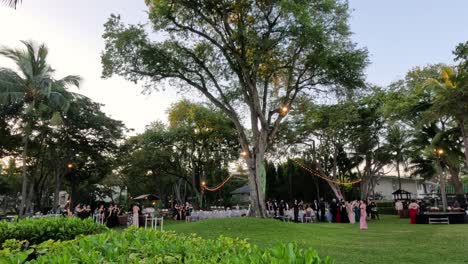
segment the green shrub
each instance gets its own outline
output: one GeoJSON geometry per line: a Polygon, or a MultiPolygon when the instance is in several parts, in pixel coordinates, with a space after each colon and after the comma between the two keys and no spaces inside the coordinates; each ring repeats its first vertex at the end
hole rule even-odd
{"type": "Polygon", "coordinates": [[[0,222],[0,245],[9,239],[26,240],[31,244],[37,244],[50,239],[55,240],[70,240],[81,234],[95,234],[108,229],[104,226],[100,225],[96,223],[91,219],[82,220],[77,218],[42,218],[40,219],[27,219],[14,223],[0,222]]]}
{"type": "MultiPolygon", "coordinates": [[[[45,253],[41,255],[36,249],[37,258],[29,263],[164,263],[294,263],[329,264],[334,262],[329,258],[321,259],[313,249],[300,249],[294,244],[281,244],[271,248],[263,249],[253,245],[244,240],[222,237],[212,240],[206,240],[194,235],[189,236],[177,234],[173,232],[164,232],[131,228],[122,232],[111,231],[97,235],[80,237],[72,241],[68,241],[60,244],[50,243],[46,246],[40,245],[45,253]]],[[[17,263],[25,260],[23,254],[16,259],[12,256],[0,258],[5,263],[17,263]]]]}
{"type": "Polygon", "coordinates": [[[379,214],[395,215],[396,214],[396,210],[392,207],[379,207],[378,210],[379,214]]]}

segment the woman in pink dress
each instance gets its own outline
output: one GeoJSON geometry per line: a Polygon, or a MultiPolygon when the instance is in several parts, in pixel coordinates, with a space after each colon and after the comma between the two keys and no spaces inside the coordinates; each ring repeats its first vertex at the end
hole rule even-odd
{"type": "Polygon", "coordinates": [[[360,204],[360,228],[361,230],[368,229],[368,226],[366,220],[367,215],[366,210],[367,206],[365,201],[361,201],[360,204]]]}
{"type": "Polygon", "coordinates": [[[132,225],[136,227],[139,227],[139,210],[140,210],[138,206],[139,205],[134,205],[132,209],[133,213],[133,216],[132,225]]]}

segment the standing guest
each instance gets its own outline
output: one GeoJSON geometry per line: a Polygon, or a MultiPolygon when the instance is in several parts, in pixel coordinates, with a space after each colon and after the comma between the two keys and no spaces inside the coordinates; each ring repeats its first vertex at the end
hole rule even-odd
{"type": "Polygon", "coordinates": [[[282,217],[284,216],[285,205],[283,200],[281,200],[279,204],[279,216],[282,217]]]}
{"type": "Polygon", "coordinates": [[[326,206],[323,198],[321,198],[320,201],[319,205],[320,211],[320,221],[325,222],[325,216],[326,206]]]}
{"type": "Polygon", "coordinates": [[[133,218],[132,225],[136,227],[139,227],[139,215],[140,209],[138,205],[136,204],[134,204],[132,208],[133,216],[133,218]]]}
{"type": "Polygon", "coordinates": [[[403,204],[401,200],[397,200],[395,203],[395,208],[397,212],[401,219],[402,216],[403,210],[403,204]]]}
{"type": "Polygon", "coordinates": [[[293,207],[294,215],[294,222],[299,222],[299,218],[298,220],[299,214],[299,204],[296,198],[294,201],[293,207]]]}
{"type": "Polygon", "coordinates": [[[276,200],[276,198],[273,202],[272,206],[274,211],[274,217],[277,218],[278,216],[278,204],[276,200]]]}
{"type": "Polygon", "coordinates": [[[318,200],[314,200],[311,206],[312,209],[317,217],[317,220],[319,220],[319,205],[317,201],[318,200]]]}
{"type": "Polygon", "coordinates": [[[69,216],[71,212],[69,211],[71,211],[70,208],[70,200],[68,200],[65,205],[63,213],[63,216],[67,217],[69,216]]]}
{"type": "Polygon", "coordinates": [[[74,214],[75,216],[79,218],[83,218],[82,215],[82,210],[83,212],[82,205],[80,203],[75,207],[74,214]]]}
{"type": "Polygon", "coordinates": [[[367,201],[366,199],[366,206],[367,206],[366,210],[367,218],[370,219],[371,213],[369,205],[370,204],[368,199],[367,201]]]}
{"type": "Polygon", "coordinates": [[[336,218],[337,206],[336,200],[337,199],[333,198],[331,204],[330,202],[329,210],[331,214],[332,218],[332,222],[336,222],[336,218]]]}
{"type": "Polygon", "coordinates": [[[365,201],[361,200],[359,208],[360,208],[360,229],[363,230],[368,229],[367,220],[367,214],[366,212],[367,206],[365,201]]]}
{"type": "Polygon", "coordinates": [[[351,202],[351,203],[346,201],[345,204],[346,210],[348,215],[349,223],[354,224],[355,222],[355,216],[353,208],[354,204],[351,202]]]}
{"type": "Polygon", "coordinates": [[[179,208],[179,205],[176,203],[173,208],[172,213],[172,218],[175,220],[177,220],[179,208]]]}
{"type": "Polygon", "coordinates": [[[341,203],[338,201],[336,204],[336,214],[335,212],[336,223],[341,223],[341,203]]]}
{"type": "Polygon", "coordinates": [[[84,205],[83,208],[82,214],[83,218],[87,218],[91,216],[91,209],[90,205],[84,205]]]}
{"type": "Polygon", "coordinates": [[[111,204],[108,210],[107,215],[107,219],[106,223],[107,227],[111,228],[117,226],[118,222],[118,220],[117,216],[118,212],[117,207],[113,204],[111,204]]]}
{"type": "Polygon", "coordinates": [[[269,199],[266,204],[267,208],[269,214],[272,214],[273,209],[273,205],[271,201],[269,199]]]}
{"type": "Polygon", "coordinates": [[[360,220],[360,210],[359,205],[360,205],[359,201],[355,200],[353,203],[353,208],[355,216],[355,222],[359,222],[360,220]]]}
{"type": "Polygon", "coordinates": [[[327,221],[325,222],[332,223],[332,214],[330,210],[327,210],[325,215],[325,219],[327,221]]]}
{"type": "Polygon", "coordinates": [[[340,215],[341,219],[341,223],[349,223],[349,221],[346,205],[348,203],[343,200],[341,200],[341,210],[340,215]]]}
{"type": "Polygon", "coordinates": [[[104,204],[100,204],[99,208],[98,209],[98,220],[100,223],[104,223],[105,219],[105,214],[106,210],[104,206],[104,204]]]}
{"type": "Polygon", "coordinates": [[[370,208],[371,217],[372,219],[376,219],[376,217],[379,221],[380,220],[378,212],[378,209],[376,204],[373,200],[369,206],[370,208]]]}
{"type": "Polygon", "coordinates": [[[417,221],[416,220],[418,212],[419,206],[416,202],[415,200],[412,200],[408,207],[409,208],[410,224],[416,224],[417,221]]]}

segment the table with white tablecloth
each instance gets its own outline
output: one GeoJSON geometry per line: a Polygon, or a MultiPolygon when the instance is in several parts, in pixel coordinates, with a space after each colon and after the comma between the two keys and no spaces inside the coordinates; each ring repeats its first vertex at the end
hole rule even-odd
{"type": "Polygon", "coordinates": [[[196,211],[192,211],[190,217],[191,219],[196,220],[200,220],[214,218],[222,218],[239,217],[247,215],[248,211],[247,209],[242,209],[238,210],[223,210],[203,211],[202,210],[196,211]]]}

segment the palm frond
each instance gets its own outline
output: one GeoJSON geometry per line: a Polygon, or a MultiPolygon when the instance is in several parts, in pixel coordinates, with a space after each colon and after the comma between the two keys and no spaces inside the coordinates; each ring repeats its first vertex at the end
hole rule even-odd
{"type": "Polygon", "coordinates": [[[78,89],[80,86],[80,84],[82,80],[82,77],[77,75],[69,75],[57,81],[59,85],[63,86],[64,87],[76,86],[78,89]]]}
{"type": "Polygon", "coordinates": [[[67,112],[70,106],[70,102],[64,95],[64,94],[56,92],[51,92],[49,98],[50,103],[50,107],[53,109],[62,111],[63,112],[67,112]]]}
{"type": "Polygon", "coordinates": [[[19,4],[23,1],[21,0],[2,0],[2,2],[8,6],[16,9],[16,8],[18,5],[19,4]]]}
{"type": "Polygon", "coordinates": [[[14,71],[10,69],[4,68],[0,68],[0,92],[4,93],[7,92],[14,92],[23,91],[24,93],[24,82],[22,78],[14,71]]]}
{"type": "Polygon", "coordinates": [[[9,92],[7,93],[0,93],[0,105],[5,105],[17,103],[22,101],[24,97],[24,93],[20,92],[9,92]]]}

